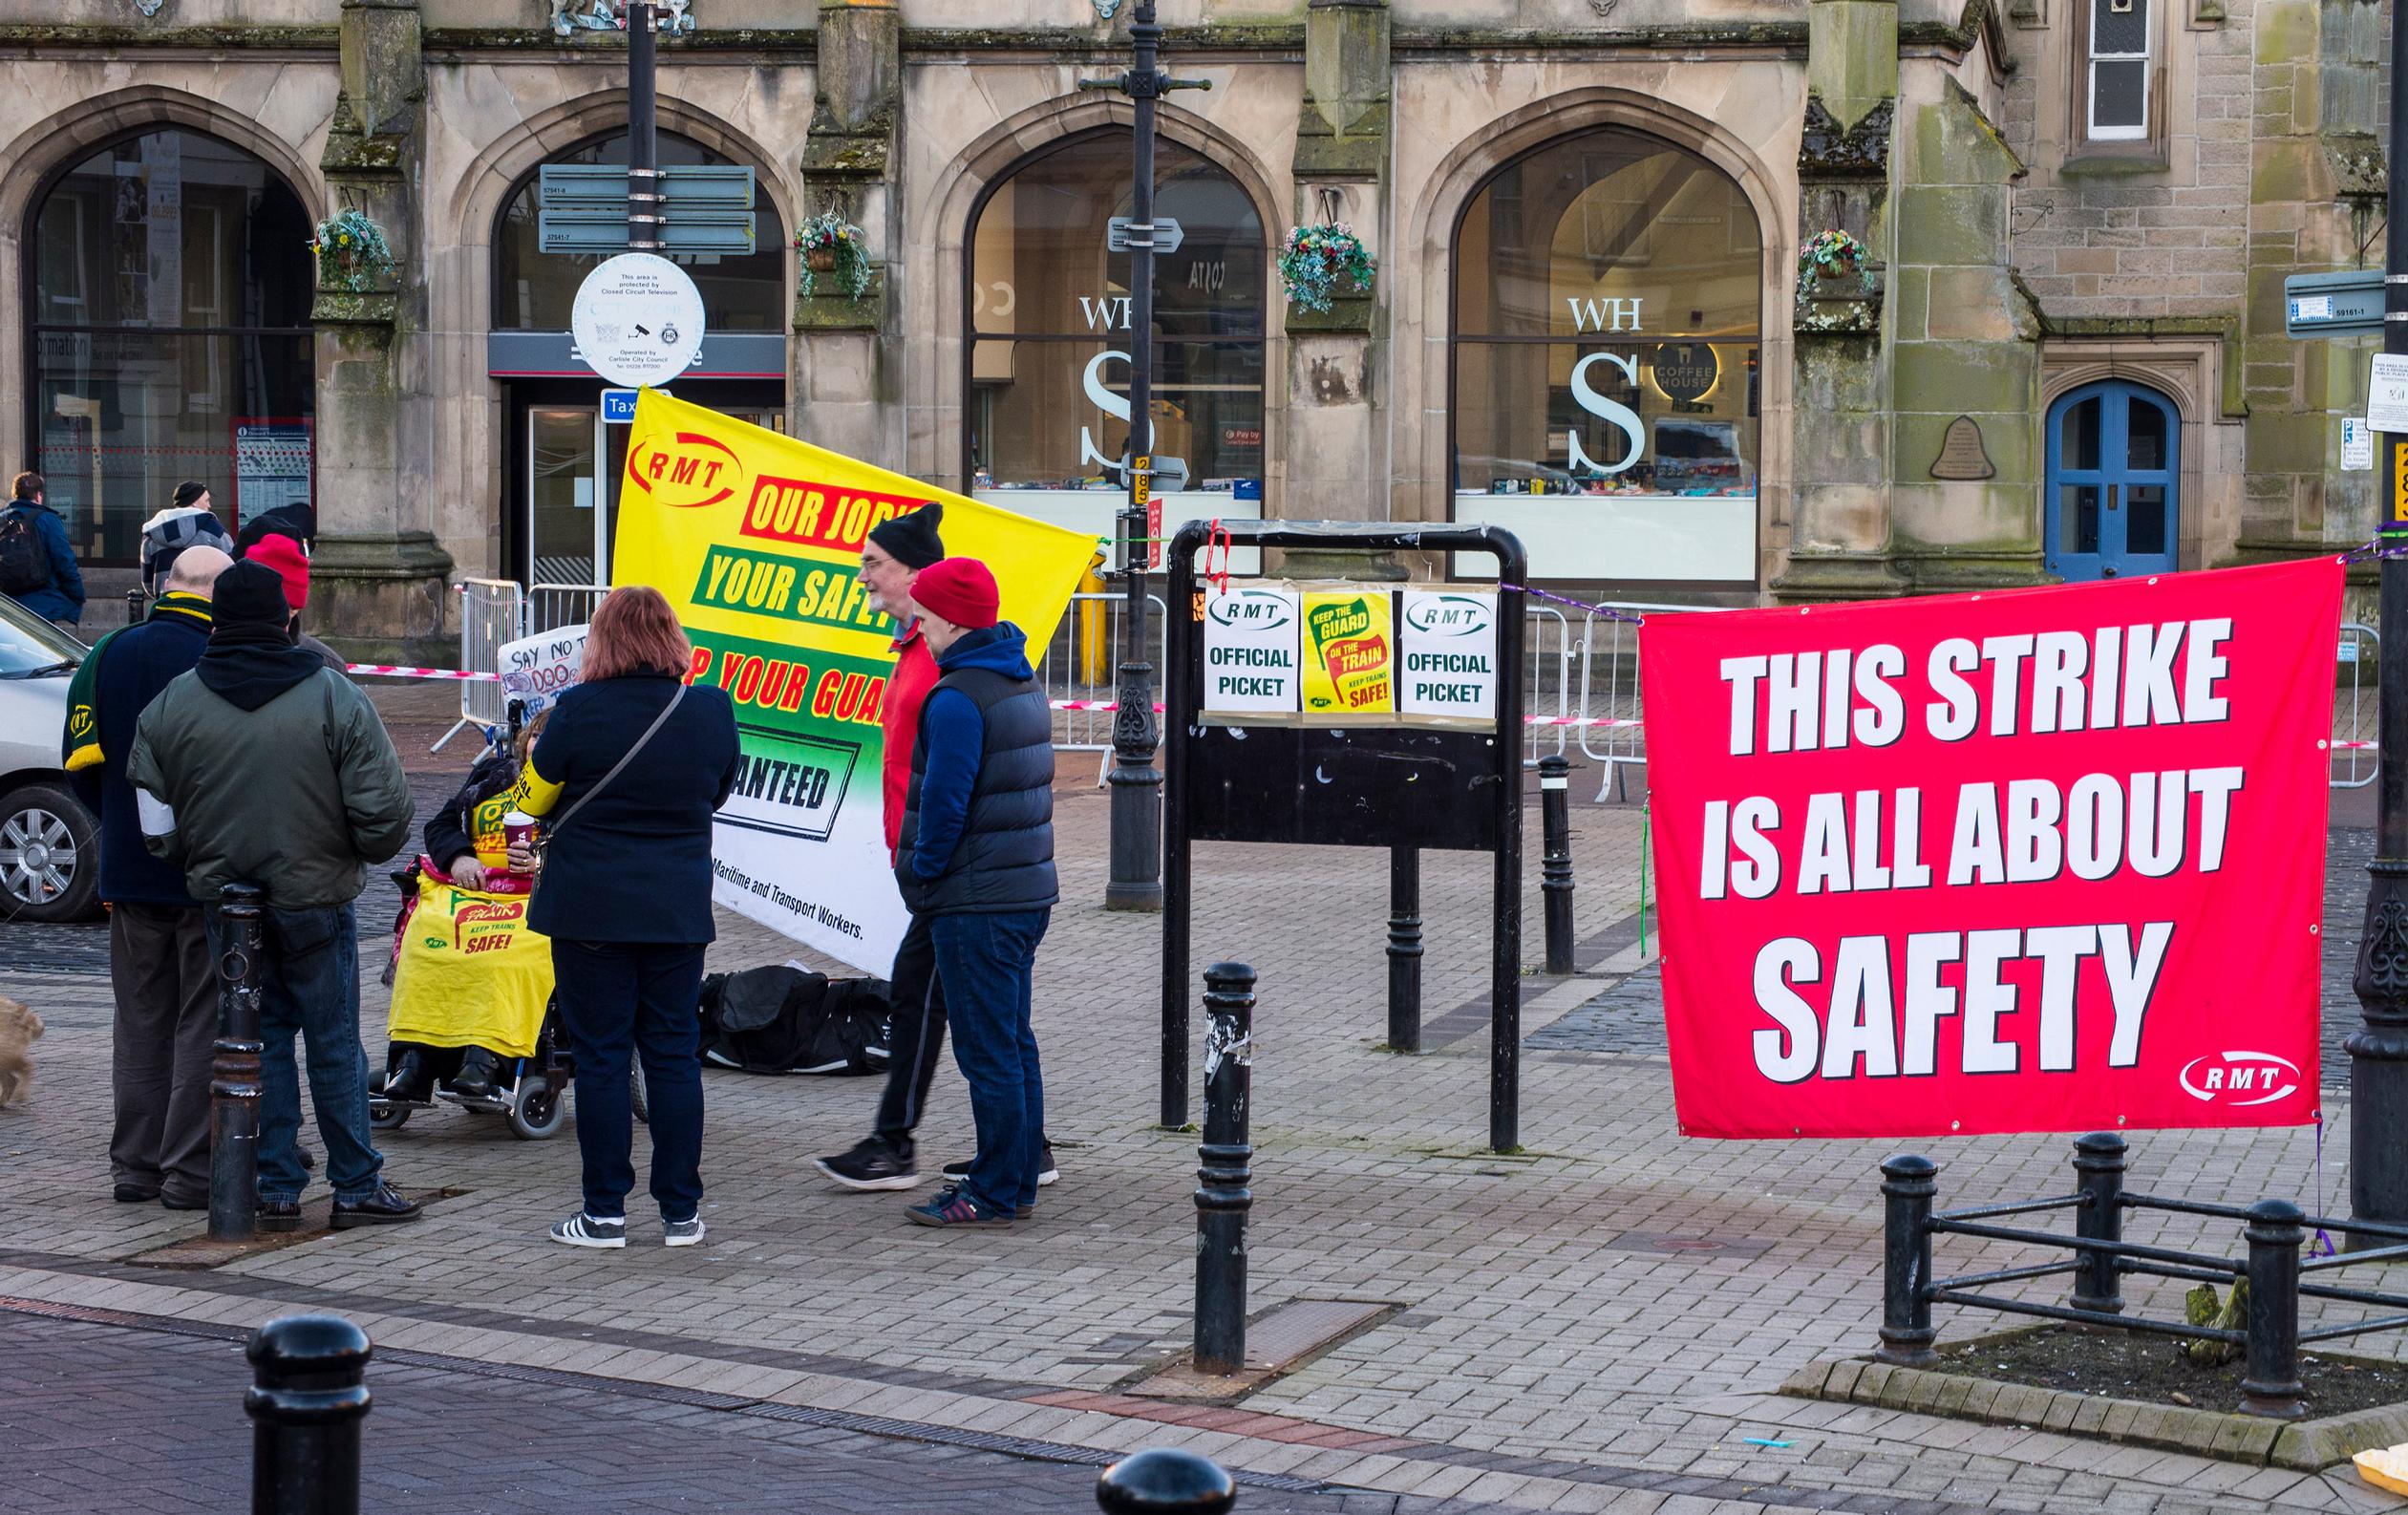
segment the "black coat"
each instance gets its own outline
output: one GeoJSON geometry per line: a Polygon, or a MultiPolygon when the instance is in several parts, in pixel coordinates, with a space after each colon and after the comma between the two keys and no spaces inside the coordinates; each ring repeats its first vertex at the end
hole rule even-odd
{"type": "Polygon", "coordinates": [[[100,658],[93,697],[101,762],[71,773],[71,787],[100,821],[99,898],[114,905],[193,906],[181,866],[151,855],[142,840],[134,794],[124,772],[141,714],[171,682],[195,667],[207,644],[210,629],[207,604],[180,593],[164,600],[147,620],[110,636],[92,655],[100,658]]]}
{"type": "Polygon", "coordinates": [[[725,690],[700,684],[688,689],[677,711],[607,789],[570,815],[653,722],[680,686],[672,675],[636,674],[581,684],[561,697],[520,777],[518,806],[539,817],[567,818],[548,831],[543,870],[529,912],[529,927],[554,938],[598,942],[699,944],[714,941],[712,817],[730,793],[739,753],[733,704],[725,690]]]}

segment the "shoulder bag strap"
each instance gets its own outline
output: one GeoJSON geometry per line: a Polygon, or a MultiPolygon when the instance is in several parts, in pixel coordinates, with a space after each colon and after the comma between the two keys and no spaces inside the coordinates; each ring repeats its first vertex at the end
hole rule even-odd
{"type": "Polygon", "coordinates": [[[605,776],[551,824],[550,829],[555,833],[613,781],[645,748],[656,734],[664,727],[679,705],[688,687],[681,683],[662,712],[605,776]]]}

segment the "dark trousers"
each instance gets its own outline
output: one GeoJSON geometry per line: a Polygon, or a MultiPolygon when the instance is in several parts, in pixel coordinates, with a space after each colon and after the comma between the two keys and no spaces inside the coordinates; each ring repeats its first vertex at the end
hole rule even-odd
{"type": "Polygon", "coordinates": [[[889,977],[890,1032],[888,1071],[877,1113],[876,1134],[901,1152],[911,1151],[913,1133],[924,1113],[946,1037],[947,1014],[929,916],[915,914],[899,947],[889,977]]]}
{"type": "Polygon", "coordinates": [[[1050,920],[1050,909],[995,913],[938,915],[930,921],[930,932],[949,1011],[955,1056],[970,1091],[977,1141],[965,1187],[970,1198],[984,1208],[1011,1215],[1034,1203],[1044,1129],[1043,1087],[1032,1020],[1034,957],[1050,920]]]}
{"type": "Polygon", "coordinates": [[[682,1221],[695,1217],[704,1191],[699,1174],[705,1102],[700,1078],[698,1001],[705,950],[702,945],[583,942],[555,937],[553,947],[557,1004],[575,1060],[575,1119],[582,1159],[585,1212],[598,1219],[621,1219],[633,1183],[630,1056],[641,1058],[648,1094],[652,1158],[650,1187],[665,1220],[682,1221]]]}
{"type": "Polygon", "coordinates": [[[218,1018],[215,972],[202,914],[199,907],[119,903],[110,912],[111,975],[116,1006],[113,1033],[114,1120],[110,1154],[114,1182],[162,1191],[176,1200],[205,1202],[209,1190],[210,1087],[218,1018]]]}
{"type": "MultiPolygon", "coordinates": [[[[338,1202],[355,1203],[373,1196],[381,1182],[382,1158],[373,1144],[367,1099],[368,1059],[360,1035],[356,920],[352,905],[294,909],[265,908],[260,967],[262,1058],[258,1187],[263,1202],[297,1202],[309,1180],[297,1149],[301,1111],[300,1082],[305,1062],[311,1104],[327,1153],[327,1175],[338,1202]],[[302,1042],[303,1057],[296,1059],[295,1037],[302,1042]]],[[[213,946],[224,950],[223,913],[212,907],[207,911],[213,946]]]]}

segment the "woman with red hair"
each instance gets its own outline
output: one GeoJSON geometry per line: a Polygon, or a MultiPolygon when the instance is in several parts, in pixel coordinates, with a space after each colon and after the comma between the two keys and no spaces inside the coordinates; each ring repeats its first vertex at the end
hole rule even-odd
{"type": "MultiPolygon", "coordinates": [[[[640,1055],[650,1109],[651,1194],[660,1206],[667,1246],[691,1246],[702,1241],[700,1159],[703,1120],[697,1010],[705,946],[712,941],[712,818],[735,780],[738,748],[732,701],[721,688],[687,685],[693,649],[666,599],[650,587],[612,589],[591,618],[579,683],[561,697],[520,777],[516,807],[544,820],[543,858],[528,926],[552,939],[558,1008],[574,1054],[585,1198],[581,1211],[550,1227],[553,1239],[575,1247],[624,1248],[625,1201],[633,1184],[629,1057],[640,1055]]],[[[511,851],[514,869],[533,864],[530,848],[511,851]]]]}

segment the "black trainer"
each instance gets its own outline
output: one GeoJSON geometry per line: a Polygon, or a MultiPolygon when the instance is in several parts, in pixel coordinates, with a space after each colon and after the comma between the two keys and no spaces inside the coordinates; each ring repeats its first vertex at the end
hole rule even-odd
{"type": "Polygon", "coordinates": [[[137,1182],[116,1182],[113,1190],[115,1202],[122,1204],[146,1204],[156,1202],[160,1197],[160,1189],[154,1185],[145,1185],[137,1182]]]}
{"type": "Polygon", "coordinates": [[[389,1184],[380,1181],[371,1195],[352,1204],[336,1199],[331,1207],[331,1227],[337,1230],[366,1226],[398,1224],[418,1219],[422,1213],[420,1205],[403,1195],[389,1184]]]}
{"type": "Polygon", "coordinates": [[[921,1182],[911,1149],[900,1147],[874,1134],[844,1153],[814,1160],[814,1165],[824,1175],[844,1187],[861,1191],[911,1189],[921,1182]]]}
{"type": "MultiPolygon", "coordinates": [[[[1046,1140],[1041,1151],[1039,1171],[1036,1182],[1039,1187],[1055,1184],[1059,1176],[1050,1140],[1046,1140]]],[[[967,1181],[971,1160],[965,1159],[947,1163],[943,1169],[944,1180],[948,1184],[961,1184],[967,1181]]]]}

